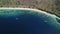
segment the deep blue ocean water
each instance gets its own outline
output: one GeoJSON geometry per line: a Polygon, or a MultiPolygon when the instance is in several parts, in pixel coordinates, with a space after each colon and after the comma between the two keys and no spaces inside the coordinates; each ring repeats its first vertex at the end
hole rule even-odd
{"type": "Polygon", "coordinates": [[[59,23],[56,19],[56,17],[49,15],[48,15],[44,13],[39,12],[31,10],[0,10],[0,34],[60,34],[60,27],[59,23]]]}

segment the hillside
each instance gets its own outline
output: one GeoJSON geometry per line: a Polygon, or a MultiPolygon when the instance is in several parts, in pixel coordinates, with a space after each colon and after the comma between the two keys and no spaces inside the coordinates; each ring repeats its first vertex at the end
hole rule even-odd
{"type": "Polygon", "coordinates": [[[15,8],[15,7],[19,8],[23,7],[24,8],[34,8],[45,11],[49,13],[51,13],[57,15],[59,18],[60,16],[60,0],[0,0],[0,7],[11,7],[15,8]]]}

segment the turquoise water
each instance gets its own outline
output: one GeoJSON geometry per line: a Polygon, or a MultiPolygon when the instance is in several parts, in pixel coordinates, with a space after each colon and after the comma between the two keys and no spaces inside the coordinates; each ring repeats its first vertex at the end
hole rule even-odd
{"type": "Polygon", "coordinates": [[[1,33],[0,34],[60,34],[60,25],[58,21],[57,22],[56,17],[52,16],[54,15],[49,15],[45,13],[32,10],[12,10],[8,9],[7,11],[7,9],[3,10],[4,9],[0,10],[0,31],[1,33]]]}

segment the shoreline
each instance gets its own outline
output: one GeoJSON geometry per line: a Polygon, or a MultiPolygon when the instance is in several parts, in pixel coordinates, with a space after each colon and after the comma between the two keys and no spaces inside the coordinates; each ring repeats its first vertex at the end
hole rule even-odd
{"type": "Polygon", "coordinates": [[[6,9],[11,10],[9,9],[14,10],[31,10],[36,11],[47,14],[48,15],[54,16],[55,17],[59,19],[60,19],[59,17],[55,15],[42,10],[30,8],[0,8],[0,10],[4,9],[8,10],[6,9]]]}

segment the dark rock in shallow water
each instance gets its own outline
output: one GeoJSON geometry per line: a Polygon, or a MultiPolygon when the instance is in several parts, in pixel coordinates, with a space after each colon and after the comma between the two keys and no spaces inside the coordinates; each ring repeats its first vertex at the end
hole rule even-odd
{"type": "MultiPolygon", "coordinates": [[[[0,34],[60,34],[60,30],[59,32],[57,21],[56,22],[55,17],[42,13],[36,11],[30,10],[3,10],[3,11],[0,15],[0,34]],[[5,11],[5,12],[4,13],[4,11],[5,11]],[[10,12],[7,12],[8,11],[10,12]]],[[[0,10],[0,12],[1,12],[1,11],[0,10]]],[[[59,26],[59,28],[60,28],[60,27],[59,26]]]]}
{"type": "Polygon", "coordinates": [[[55,19],[59,22],[57,23],[60,23],[60,19],[58,18],[55,19]]]}

